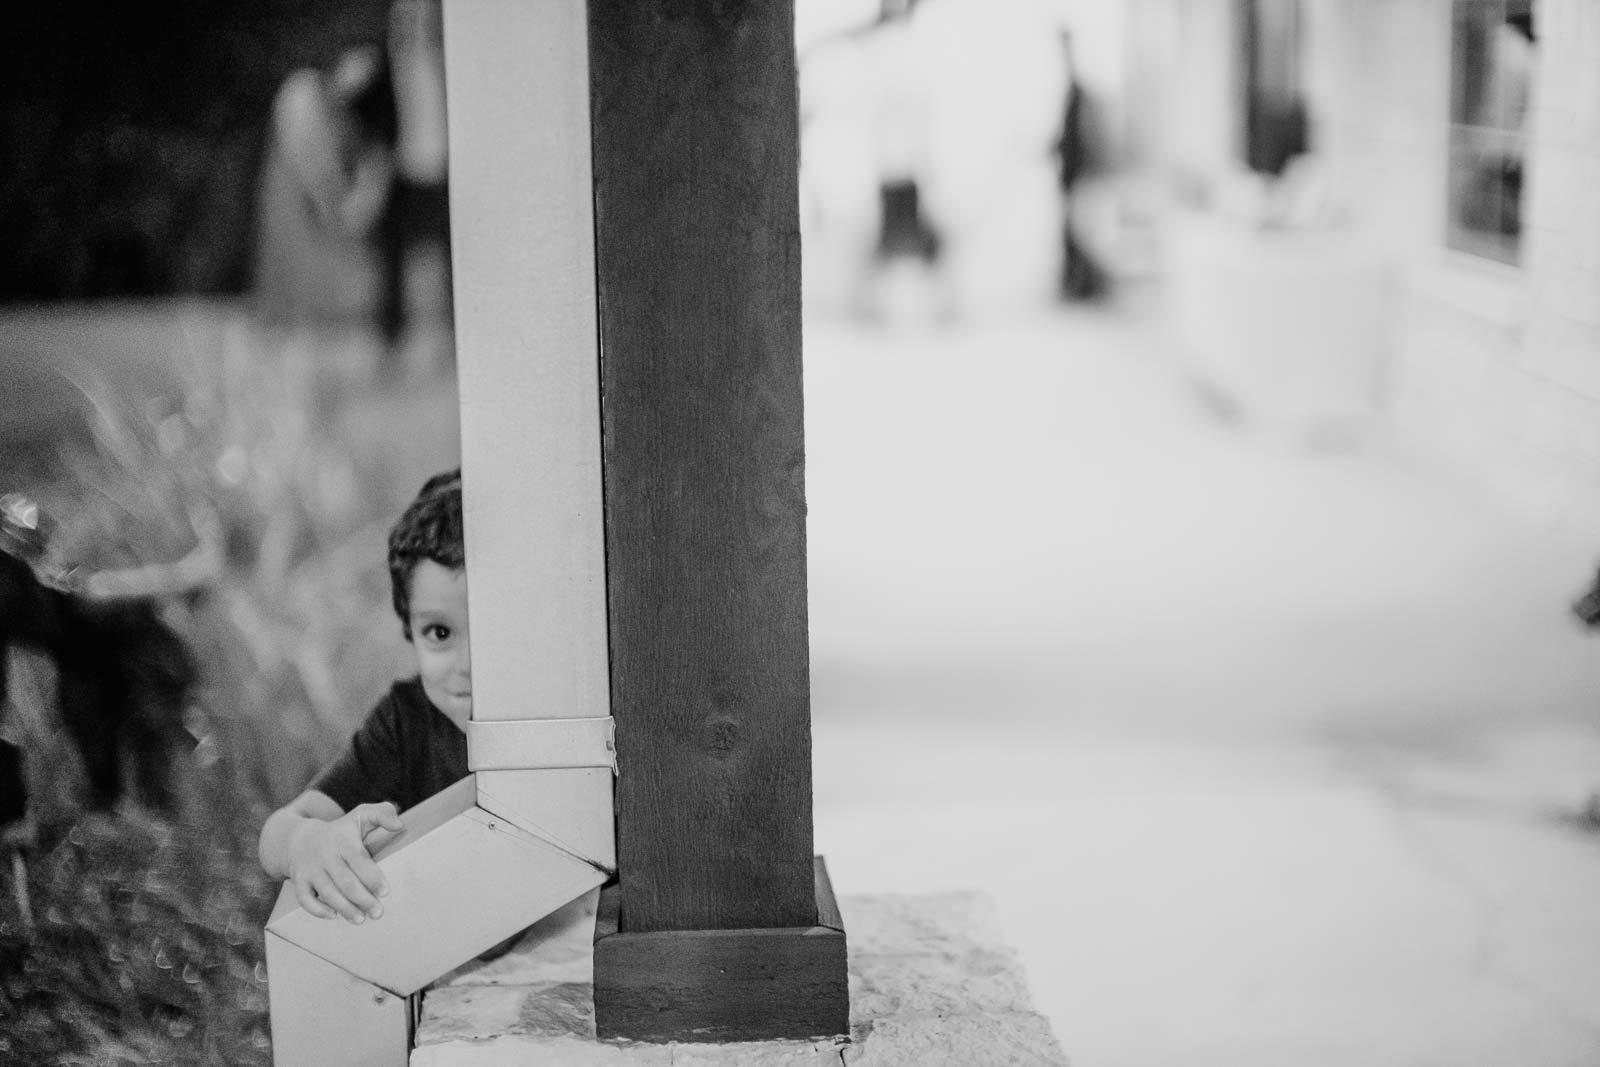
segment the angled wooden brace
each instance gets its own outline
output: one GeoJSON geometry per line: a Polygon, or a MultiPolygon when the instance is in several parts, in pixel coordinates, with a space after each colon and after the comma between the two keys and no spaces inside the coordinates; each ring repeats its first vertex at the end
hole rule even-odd
{"type": "Polygon", "coordinates": [[[616,865],[612,809],[613,761],[588,751],[610,723],[587,25],[585,0],[444,0],[453,270],[474,704],[469,734],[471,777],[401,815],[407,829],[376,856],[391,886],[382,917],[359,925],[308,916],[283,895],[267,929],[274,1056],[278,1067],[401,1067],[409,1058],[415,994],[434,979],[604,881],[616,865]],[[564,744],[572,758],[556,766],[525,753],[564,744]]]}

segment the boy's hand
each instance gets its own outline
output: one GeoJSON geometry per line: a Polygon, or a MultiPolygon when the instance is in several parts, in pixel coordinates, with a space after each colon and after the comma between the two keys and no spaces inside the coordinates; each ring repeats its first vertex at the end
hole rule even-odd
{"type": "Polygon", "coordinates": [[[289,877],[301,906],[311,914],[325,919],[337,914],[355,924],[380,917],[383,911],[378,899],[388,893],[387,881],[369,853],[404,829],[393,803],[363,804],[333,821],[308,820],[296,829],[290,844],[289,877]]]}
{"type": "Polygon", "coordinates": [[[369,855],[375,856],[380,850],[404,830],[404,824],[398,817],[394,803],[384,802],[380,804],[365,805],[357,808],[351,814],[360,814],[360,829],[363,845],[369,855]]]}

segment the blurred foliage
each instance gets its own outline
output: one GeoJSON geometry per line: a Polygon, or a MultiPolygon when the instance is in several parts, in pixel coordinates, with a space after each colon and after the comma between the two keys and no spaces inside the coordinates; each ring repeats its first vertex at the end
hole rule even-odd
{"type": "Polygon", "coordinates": [[[22,924],[14,892],[6,892],[0,913],[0,1062],[34,1064],[269,1065],[270,1051],[262,925],[276,891],[257,867],[249,822],[220,815],[211,806],[226,796],[207,797],[220,783],[196,779],[187,812],[174,818],[92,815],[76,820],[57,843],[34,861],[28,874],[37,924],[30,933],[22,924]]]}
{"type": "Polygon", "coordinates": [[[414,486],[415,441],[427,441],[426,455],[451,456],[456,446],[450,382],[375,389],[368,360],[262,334],[241,325],[222,350],[179,369],[187,391],[177,400],[136,401],[114,394],[86,366],[65,368],[84,392],[93,415],[90,439],[70,442],[24,486],[58,522],[51,552],[58,562],[96,568],[158,567],[190,551],[206,522],[214,522],[226,547],[221,573],[202,587],[164,598],[166,618],[186,637],[201,664],[202,682],[183,718],[195,748],[184,757],[178,811],[159,815],[127,808],[112,814],[85,814],[77,758],[52,710],[52,666],[42,655],[14,652],[7,732],[23,744],[36,837],[25,883],[37,927],[28,933],[12,872],[0,869],[0,1064],[269,1064],[262,927],[276,891],[256,865],[255,840],[267,812],[299,791],[393,678],[415,670],[391,613],[384,556],[386,528],[414,486]]]}
{"type": "MultiPolygon", "coordinates": [[[[439,455],[453,454],[454,420],[401,419],[383,414],[408,398],[372,389],[367,378],[373,363],[361,353],[340,357],[298,338],[282,339],[240,324],[218,351],[174,353],[186,391],[180,399],[138,401],[116,394],[85,362],[67,370],[89,401],[91,433],[88,442],[68,441],[30,490],[57,525],[49,556],[58,568],[100,571],[170,562],[193,550],[203,525],[214,525],[222,547],[222,574],[191,596],[168,598],[168,619],[187,635],[204,669],[207,729],[229,734],[227,750],[235,754],[242,795],[280,803],[304,784],[349,724],[399,671],[412,668],[391,615],[385,557],[386,528],[420,478],[392,472],[399,437],[435,437],[439,455]]],[[[431,402],[454,406],[447,392],[431,402]]]]}
{"type": "Polygon", "coordinates": [[[238,292],[247,280],[254,189],[267,119],[278,84],[295,67],[327,64],[349,45],[383,40],[388,0],[251,0],[167,0],[151,4],[9,4],[0,15],[0,248],[0,302],[189,292],[238,292]]]}

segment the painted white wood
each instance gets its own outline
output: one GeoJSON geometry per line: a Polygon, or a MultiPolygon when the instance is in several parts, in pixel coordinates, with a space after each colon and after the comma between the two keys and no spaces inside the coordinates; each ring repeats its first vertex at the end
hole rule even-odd
{"type": "Polygon", "coordinates": [[[473,771],[602,767],[615,770],[614,719],[601,718],[511,720],[492,722],[475,721],[467,723],[468,765],[473,771]]]}
{"type": "Polygon", "coordinates": [[[440,827],[453,818],[477,804],[477,783],[471,775],[407,810],[401,818],[405,830],[386,842],[374,855],[381,865],[385,859],[409,847],[414,841],[440,827]]]}
{"type": "Polygon", "coordinates": [[[275,1067],[406,1067],[410,1057],[411,1037],[408,1000],[350,974],[270,931],[264,937],[269,976],[270,1019],[275,1067]]]}
{"type": "Polygon", "coordinates": [[[597,337],[585,6],[580,0],[451,0],[445,5],[455,300],[474,678],[474,717],[487,720],[601,715],[608,706],[597,337]]]}
{"type": "Polygon", "coordinates": [[[567,769],[528,771],[487,771],[477,773],[480,807],[504,818],[600,868],[614,872],[617,868],[614,825],[611,813],[613,774],[608,768],[567,769]]]}
{"type": "Polygon", "coordinates": [[[471,804],[426,833],[411,837],[404,847],[385,849],[378,859],[390,886],[381,918],[358,924],[312,916],[295,903],[269,921],[267,933],[308,951],[353,976],[395,994],[408,995],[603,882],[607,874],[503,819],[471,804]]]}
{"type": "MultiPolygon", "coordinates": [[[[583,0],[450,0],[444,5],[455,313],[473,668],[474,720],[609,717],[599,385],[586,10],[583,0]]],[[[480,785],[498,813],[605,866],[615,866],[610,775],[588,769],[498,771],[480,785]]]]}

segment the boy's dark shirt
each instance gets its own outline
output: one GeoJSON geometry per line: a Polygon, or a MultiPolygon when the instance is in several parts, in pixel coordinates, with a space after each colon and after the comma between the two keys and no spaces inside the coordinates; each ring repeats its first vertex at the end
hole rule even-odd
{"type": "Polygon", "coordinates": [[[346,813],[360,804],[390,801],[402,812],[460,780],[469,773],[465,734],[427,699],[419,677],[396,683],[363,722],[340,757],[318,775],[309,787],[330,796],[346,813]]]}

